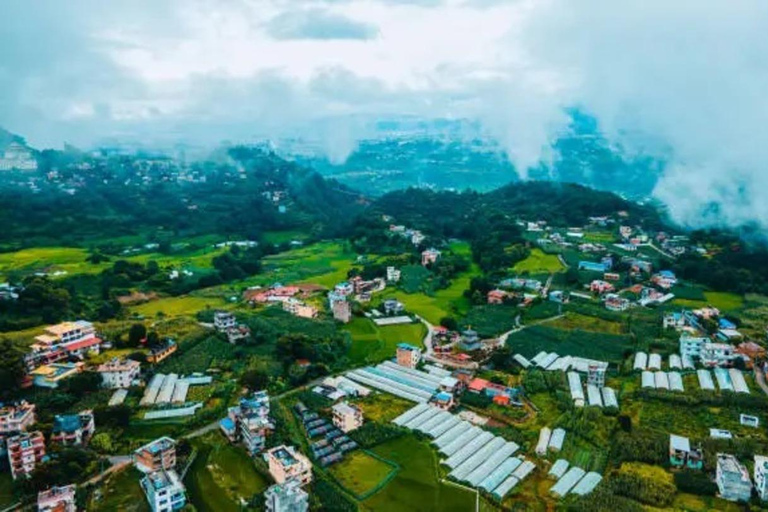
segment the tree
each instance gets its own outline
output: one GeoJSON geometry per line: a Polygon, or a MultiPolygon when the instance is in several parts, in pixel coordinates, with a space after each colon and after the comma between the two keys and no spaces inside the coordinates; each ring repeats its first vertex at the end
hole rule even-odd
{"type": "Polygon", "coordinates": [[[96,391],[100,388],[103,381],[101,376],[99,373],[91,371],[87,371],[75,375],[65,381],[65,386],[67,391],[76,396],[79,396],[96,391]]]}
{"type": "Polygon", "coordinates": [[[145,326],[141,323],[137,323],[132,325],[129,331],[128,340],[128,345],[132,347],[139,346],[142,341],[146,338],[147,334],[147,330],[145,326]]]}
{"type": "Polygon", "coordinates": [[[146,339],[146,343],[147,347],[151,348],[160,345],[160,338],[157,332],[153,330],[149,332],[146,339]]]}
{"type": "Polygon", "coordinates": [[[111,453],[114,448],[111,437],[107,432],[101,432],[94,435],[90,442],[90,447],[96,451],[102,453],[111,453]]]}
{"type": "Polygon", "coordinates": [[[106,427],[123,428],[129,426],[132,411],[128,405],[124,404],[113,406],[108,406],[100,405],[95,407],[94,410],[95,423],[106,427]]]}
{"type": "Polygon", "coordinates": [[[24,375],[23,353],[7,338],[0,338],[0,397],[7,399],[14,395],[19,389],[20,382],[24,375]]]}
{"type": "Polygon", "coordinates": [[[444,327],[449,330],[453,331],[457,330],[458,326],[458,324],[455,318],[448,316],[441,318],[440,323],[440,325],[444,327]]]}
{"type": "Polygon", "coordinates": [[[239,381],[241,385],[253,391],[261,390],[266,388],[269,382],[269,378],[267,374],[261,371],[253,369],[251,369],[244,372],[239,381]]]}

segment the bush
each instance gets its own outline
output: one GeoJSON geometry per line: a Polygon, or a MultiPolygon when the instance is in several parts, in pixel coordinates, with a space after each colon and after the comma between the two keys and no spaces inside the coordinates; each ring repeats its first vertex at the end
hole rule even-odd
{"type": "Polygon", "coordinates": [[[374,423],[368,422],[348,435],[363,448],[370,448],[388,441],[401,437],[406,431],[396,426],[389,424],[374,423]]]}
{"type": "Polygon", "coordinates": [[[677,490],[669,475],[660,467],[636,463],[624,463],[620,469],[609,477],[610,487],[615,494],[621,495],[655,507],[668,507],[672,502],[677,490]]]}
{"type": "Polygon", "coordinates": [[[700,471],[684,470],[674,474],[674,481],[679,491],[704,496],[714,496],[718,490],[717,485],[704,473],[700,471]]]}

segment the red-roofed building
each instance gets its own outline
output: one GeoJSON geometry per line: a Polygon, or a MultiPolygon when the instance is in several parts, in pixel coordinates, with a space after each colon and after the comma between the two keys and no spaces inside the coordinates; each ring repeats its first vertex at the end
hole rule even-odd
{"type": "Polygon", "coordinates": [[[506,406],[510,404],[510,397],[506,395],[498,394],[493,397],[493,402],[496,404],[506,406]]]}
{"type": "Polygon", "coordinates": [[[468,388],[469,391],[475,393],[481,393],[489,386],[490,382],[484,379],[480,378],[475,378],[469,383],[468,388]]]}
{"type": "Polygon", "coordinates": [[[496,289],[488,292],[487,296],[487,300],[488,304],[502,304],[507,296],[507,292],[502,290],[496,289]]]}

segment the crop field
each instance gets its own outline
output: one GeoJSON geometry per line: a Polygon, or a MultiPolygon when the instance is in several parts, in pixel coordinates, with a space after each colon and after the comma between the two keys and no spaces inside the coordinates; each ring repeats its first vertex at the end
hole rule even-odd
{"type": "Polygon", "coordinates": [[[13,481],[11,476],[9,472],[5,472],[0,475],[0,509],[3,509],[11,505],[15,502],[15,499],[13,491],[13,481]]]}
{"type": "Polygon", "coordinates": [[[363,451],[355,451],[341,462],[331,467],[329,472],[339,484],[358,499],[364,499],[370,494],[376,492],[378,487],[384,485],[398,470],[395,465],[386,462],[363,451]]]}
{"type": "Polygon", "coordinates": [[[435,452],[426,441],[421,441],[410,434],[375,447],[372,451],[379,456],[400,466],[400,470],[392,480],[380,491],[360,503],[362,509],[389,512],[399,512],[405,510],[413,510],[416,503],[419,511],[448,511],[465,512],[473,509],[476,497],[475,493],[441,482],[437,470],[437,462],[435,452]]]}
{"type": "Polygon", "coordinates": [[[404,324],[378,327],[369,319],[357,317],[343,328],[351,334],[353,340],[349,355],[350,359],[357,364],[378,362],[394,356],[397,343],[405,342],[420,346],[426,333],[426,327],[421,323],[404,324]]]}
{"type": "Polygon", "coordinates": [[[86,261],[88,253],[85,249],[68,247],[38,247],[0,254],[0,275],[5,275],[11,272],[17,272],[30,273],[40,271],[52,272],[57,271],[63,271],[69,275],[83,273],[96,273],[108,267],[110,263],[106,262],[95,265],[86,261]]]}
{"type": "Polygon", "coordinates": [[[547,323],[548,327],[570,330],[578,330],[592,332],[614,334],[624,334],[624,326],[620,323],[572,312],[567,312],[564,316],[547,323]]]}
{"type": "Polygon", "coordinates": [[[708,291],[704,293],[707,303],[719,309],[724,312],[734,311],[740,309],[744,304],[744,299],[738,295],[733,293],[708,291]]]}
{"type": "Polygon", "coordinates": [[[294,240],[303,240],[307,238],[307,234],[302,231],[268,231],[262,234],[264,242],[272,244],[288,243],[294,240]]]}
{"type": "Polygon", "coordinates": [[[242,448],[230,445],[216,433],[205,437],[202,442],[195,443],[199,453],[185,479],[191,501],[199,511],[241,511],[240,498],[249,500],[256,494],[264,491],[268,485],[266,478],[259,473],[247,454],[242,448]]]}
{"type": "Polygon", "coordinates": [[[101,487],[102,495],[101,500],[96,500],[92,499],[88,507],[88,511],[100,511],[109,512],[118,510],[129,512],[142,512],[149,511],[150,509],[139,483],[140,480],[143,475],[131,466],[108,477],[104,486],[101,487]]]}
{"type": "Polygon", "coordinates": [[[613,362],[618,362],[622,360],[624,351],[634,347],[630,336],[597,333],[566,331],[545,326],[533,326],[520,331],[509,336],[507,346],[512,350],[529,358],[535,356],[539,351],[556,352],[561,355],[577,356],[613,362]]]}
{"type": "Polygon", "coordinates": [[[534,248],[526,259],[517,263],[512,269],[515,273],[521,273],[525,272],[532,273],[553,273],[565,270],[557,255],[545,254],[540,248],[534,248]]]}

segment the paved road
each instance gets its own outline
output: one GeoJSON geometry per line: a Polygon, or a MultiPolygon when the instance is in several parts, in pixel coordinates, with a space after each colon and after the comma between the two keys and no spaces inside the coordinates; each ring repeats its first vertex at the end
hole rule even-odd
{"type": "Polygon", "coordinates": [[[768,395],[768,384],[766,384],[764,372],[760,368],[756,368],[754,371],[756,381],[765,394],[768,395]]]}

